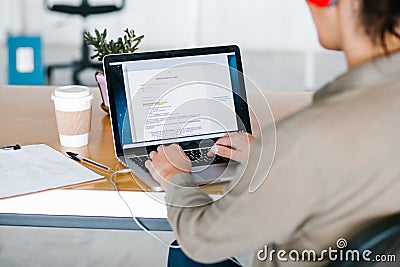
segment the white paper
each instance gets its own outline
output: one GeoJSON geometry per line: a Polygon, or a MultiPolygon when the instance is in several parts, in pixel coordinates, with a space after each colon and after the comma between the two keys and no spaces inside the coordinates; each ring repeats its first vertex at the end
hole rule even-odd
{"type": "Polygon", "coordinates": [[[10,197],[13,196],[41,191],[54,188],[58,188],[70,185],[88,182],[100,179],[102,176],[86,168],[80,164],[70,159],[48,146],[43,144],[24,146],[18,150],[0,150],[0,198],[10,197]]]}
{"type": "Polygon", "coordinates": [[[16,67],[18,72],[21,73],[32,73],[34,70],[34,51],[32,47],[18,47],[16,51],[16,67]]]}

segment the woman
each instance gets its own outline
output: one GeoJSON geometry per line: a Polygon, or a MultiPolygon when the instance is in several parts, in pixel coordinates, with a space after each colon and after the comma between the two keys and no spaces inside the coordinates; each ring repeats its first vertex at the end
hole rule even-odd
{"type": "MultiPolygon", "coordinates": [[[[255,193],[249,193],[247,189],[253,174],[253,162],[257,162],[257,153],[250,153],[250,159],[239,182],[227,196],[212,204],[200,205],[211,202],[209,197],[196,188],[190,174],[190,161],[183,156],[181,148],[176,145],[159,148],[158,152],[152,152],[146,165],[152,174],[166,189],[166,201],[179,206],[168,206],[168,217],[183,251],[192,261],[182,254],[176,261],[177,250],[171,249],[171,266],[182,260],[187,267],[196,262],[209,263],[221,262],[214,266],[237,266],[228,258],[249,253],[254,255],[253,266],[268,266],[277,262],[281,267],[296,264],[294,259],[285,260],[277,257],[266,259],[264,248],[288,251],[314,250],[321,259],[308,259],[311,266],[326,264],[329,258],[319,252],[330,247],[337,250],[336,240],[343,238],[348,240],[383,216],[400,212],[400,164],[398,155],[400,151],[400,52],[400,2],[396,0],[344,0],[332,1],[316,0],[309,3],[321,45],[327,49],[344,51],[350,71],[316,92],[311,106],[277,124],[277,148],[275,160],[267,179],[255,193]],[[180,208],[179,205],[194,205],[200,206],[196,208],[180,208]],[[322,8],[323,2],[331,2],[331,6],[322,8]]],[[[248,153],[244,145],[250,137],[246,135],[232,134],[221,139],[215,146],[213,151],[222,156],[229,156],[240,160],[248,153]],[[229,149],[229,144],[236,149],[229,149]]],[[[263,149],[270,147],[269,140],[256,139],[250,149],[256,149],[263,144],[263,149]]]]}

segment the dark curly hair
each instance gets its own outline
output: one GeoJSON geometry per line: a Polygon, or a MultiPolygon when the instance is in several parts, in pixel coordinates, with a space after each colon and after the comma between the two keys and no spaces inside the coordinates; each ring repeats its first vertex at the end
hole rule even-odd
{"type": "Polygon", "coordinates": [[[360,0],[361,16],[361,22],[364,27],[367,34],[375,45],[383,47],[387,53],[387,36],[396,36],[400,41],[400,35],[397,31],[400,24],[400,0],[360,0]]]}

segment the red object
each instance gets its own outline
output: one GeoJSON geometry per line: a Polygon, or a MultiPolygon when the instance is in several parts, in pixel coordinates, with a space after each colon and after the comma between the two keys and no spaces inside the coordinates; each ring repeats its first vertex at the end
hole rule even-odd
{"type": "Polygon", "coordinates": [[[307,1],[311,4],[313,4],[319,7],[326,7],[331,6],[335,4],[336,4],[337,0],[309,0],[307,1]]]}

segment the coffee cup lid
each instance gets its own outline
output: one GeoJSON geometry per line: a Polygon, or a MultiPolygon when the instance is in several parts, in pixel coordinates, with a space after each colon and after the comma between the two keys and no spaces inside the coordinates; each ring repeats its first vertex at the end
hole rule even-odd
{"type": "Polygon", "coordinates": [[[55,89],[53,95],[54,97],[59,98],[69,99],[82,98],[87,97],[92,95],[91,91],[88,87],[84,86],[63,86],[55,89]]]}

